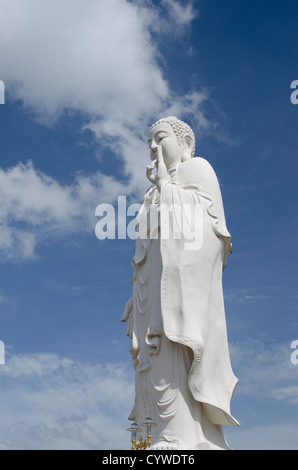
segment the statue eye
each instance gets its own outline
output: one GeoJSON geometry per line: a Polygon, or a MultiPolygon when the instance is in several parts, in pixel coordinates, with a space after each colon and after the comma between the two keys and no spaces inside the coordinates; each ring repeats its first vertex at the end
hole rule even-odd
{"type": "Polygon", "coordinates": [[[158,140],[158,142],[161,142],[164,138],[165,137],[160,137],[158,140]]]}

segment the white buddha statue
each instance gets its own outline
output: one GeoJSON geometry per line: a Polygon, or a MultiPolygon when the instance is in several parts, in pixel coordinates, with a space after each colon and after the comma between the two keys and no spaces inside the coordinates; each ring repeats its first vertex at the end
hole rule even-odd
{"type": "Polygon", "coordinates": [[[194,158],[195,138],[192,130],[187,124],[174,117],[159,119],[149,130],[148,141],[152,163],[147,168],[147,176],[152,184],[146,193],[137,218],[140,235],[136,241],[136,249],[133,261],[133,295],[126,305],[122,321],[128,321],[127,332],[131,339],[131,351],[135,374],[135,406],[129,418],[141,425],[149,416],[156,425],[152,429],[152,449],[181,449],[185,450],[208,449],[229,449],[223,431],[223,425],[239,425],[230,412],[230,403],[237,381],[230,364],[222,287],[222,273],[231,249],[231,237],[226,227],[222,198],[217,178],[210,164],[202,158],[194,158]],[[152,213],[158,213],[159,217],[151,217],[152,213]],[[188,236],[193,233],[193,240],[188,236]]]}

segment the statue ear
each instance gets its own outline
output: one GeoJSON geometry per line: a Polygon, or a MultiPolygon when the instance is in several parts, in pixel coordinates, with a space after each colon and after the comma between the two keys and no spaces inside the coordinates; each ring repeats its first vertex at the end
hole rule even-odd
{"type": "Polygon", "coordinates": [[[191,158],[193,149],[194,143],[192,136],[189,134],[185,134],[183,137],[183,145],[184,149],[183,154],[183,161],[185,161],[191,158]]]}

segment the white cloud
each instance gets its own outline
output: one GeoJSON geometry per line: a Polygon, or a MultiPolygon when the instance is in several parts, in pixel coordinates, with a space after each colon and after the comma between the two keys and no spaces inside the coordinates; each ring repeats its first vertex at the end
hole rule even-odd
{"type": "MultiPolygon", "coordinates": [[[[122,364],[93,364],[54,354],[25,353],[8,356],[6,365],[0,367],[0,410],[1,414],[0,429],[0,449],[128,449],[130,437],[126,430],[128,423],[127,419],[132,407],[134,395],[134,381],[132,367],[122,364]]],[[[241,424],[240,428],[225,427],[225,432],[228,442],[235,449],[297,449],[297,427],[294,422],[285,423],[281,416],[274,424],[265,424],[258,420],[258,396],[268,397],[267,390],[285,378],[272,354],[273,347],[268,353],[267,364],[272,357],[270,380],[264,375],[265,369],[260,370],[257,378],[253,378],[252,374],[248,374],[247,381],[252,379],[256,425],[249,427],[241,424]],[[272,375],[274,362],[277,367],[275,381],[272,375]]],[[[293,385],[291,389],[276,389],[274,399],[282,400],[297,396],[297,387],[293,385]]],[[[255,344],[245,348],[251,352],[250,360],[259,355],[255,344]]],[[[251,402],[247,394],[242,409],[243,414],[251,402]]],[[[258,370],[261,360],[260,356],[256,361],[254,371],[258,370]]],[[[276,354],[280,353],[279,347],[276,354]]]]}
{"type": "Polygon", "coordinates": [[[62,234],[66,235],[76,232],[85,232],[94,230],[96,220],[94,215],[97,204],[108,201],[112,201],[120,192],[125,190],[122,185],[112,178],[99,172],[88,176],[79,174],[75,178],[72,185],[63,185],[54,179],[36,169],[31,161],[25,164],[21,163],[6,170],[0,169],[0,195],[2,202],[0,210],[0,250],[3,259],[26,259],[34,257],[36,244],[62,234]]]}
{"type": "Polygon", "coordinates": [[[35,258],[35,246],[51,234],[67,233],[80,227],[94,225],[94,208],[101,202],[110,202],[115,195],[134,194],[140,199],[149,184],[145,175],[145,169],[149,156],[146,141],[147,126],[163,115],[174,114],[181,118],[189,117],[199,130],[215,129],[213,124],[203,115],[202,106],[209,96],[206,90],[188,92],[184,97],[174,92],[164,74],[163,59],[159,50],[159,41],[168,40],[179,30],[179,34],[186,32],[197,15],[192,2],[164,1],[154,7],[151,1],[98,0],[54,0],[50,1],[30,0],[0,0],[0,50],[1,78],[5,83],[9,99],[20,99],[39,121],[49,124],[55,122],[65,111],[82,113],[85,119],[85,128],[90,128],[98,139],[111,150],[117,163],[122,162],[126,184],[111,176],[106,176],[100,172],[87,176],[78,175],[71,186],[62,185],[49,176],[41,173],[32,165],[24,163],[0,172],[0,192],[6,200],[0,214],[1,233],[0,246],[3,259],[16,259],[35,258]]]}
{"type": "MultiPolygon", "coordinates": [[[[166,106],[172,96],[169,84],[165,78],[159,60],[160,55],[157,44],[152,39],[151,30],[155,28],[160,9],[144,2],[121,0],[89,0],[85,2],[78,0],[53,0],[49,2],[34,0],[1,0],[0,37],[0,58],[4,79],[9,90],[14,85],[13,96],[22,100],[38,114],[40,119],[54,119],[67,108],[78,110],[108,122],[117,122],[134,127],[138,121],[153,116],[166,106]]],[[[191,2],[182,6],[179,2],[172,2],[167,16],[163,9],[163,22],[168,17],[172,26],[169,30],[169,34],[174,34],[177,22],[190,26],[195,16],[191,2]],[[170,21],[172,17],[176,18],[173,25],[170,21]]]]}
{"type": "Polygon", "coordinates": [[[117,116],[129,109],[130,113],[125,119],[135,118],[143,108],[166,96],[167,85],[156,63],[154,49],[151,44],[148,28],[144,28],[143,11],[132,3],[124,0],[89,0],[85,2],[78,0],[54,0],[50,2],[34,0],[1,0],[0,36],[2,45],[0,56],[5,79],[8,85],[15,83],[15,94],[41,115],[46,112],[51,118],[68,107],[101,116],[117,116]]]}
{"type": "Polygon", "coordinates": [[[101,130],[101,136],[123,137],[123,130],[132,132],[143,141],[149,120],[161,117],[176,102],[175,111],[180,114],[186,110],[200,119],[200,127],[208,127],[209,123],[198,108],[202,102],[205,92],[188,94],[185,98],[174,93],[164,74],[158,39],[165,40],[165,33],[169,34],[168,41],[177,31],[177,24],[190,27],[197,14],[193,6],[193,2],[163,1],[160,6],[153,6],[151,2],[120,0],[89,0],[85,2],[78,0],[54,0],[50,2],[35,0],[0,0],[0,59],[3,78],[11,97],[20,99],[43,121],[55,120],[67,109],[80,111],[85,114],[87,120],[96,121],[101,130]]]}
{"type": "Polygon", "coordinates": [[[128,423],[127,419],[132,407],[134,396],[134,388],[131,369],[127,370],[124,364],[96,364],[84,363],[54,354],[26,354],[12,355],[5,365],[0,368],[1,385],[0,392],[0,408],[1,412],[0,433],[0,449],[128,449],[130,436],[126,431],[128,423]]]}

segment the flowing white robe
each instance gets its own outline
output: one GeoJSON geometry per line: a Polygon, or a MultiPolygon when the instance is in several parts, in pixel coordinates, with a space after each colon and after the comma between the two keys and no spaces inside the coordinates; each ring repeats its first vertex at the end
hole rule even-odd
{"type": "Polygon", "coordinates": [[[194,158],[172,168],[171,180],[162,187],[161,194],[154,185],[147,192],[137,218],[138,227],[143,238],[136,239],[136,251],[132,262],[134,270],[133,283],[133,307],[127,333],[132,339],[131,353],[136,373],[136,396],[134,409],[130,417],[140,425],[150,416],[157,425],[153,430],[153,443],[159,441],[174,442],[180,449],[213,448],[228,448],[222,432],[222,424],[238,424],[230,412],[230,403],[237,381],[232,370],[229,355],[222,287],[222,272],[226,264],[227,254],[231,252],[231,237],[226,226],[221,194],[217,178],[210,164],[202,158],[194,158]],[[160,217],[152,217],[152,208],[156,209],[155,213],[160,217]]]}

